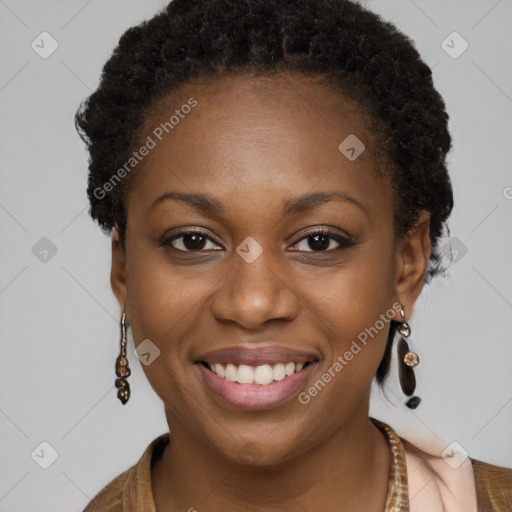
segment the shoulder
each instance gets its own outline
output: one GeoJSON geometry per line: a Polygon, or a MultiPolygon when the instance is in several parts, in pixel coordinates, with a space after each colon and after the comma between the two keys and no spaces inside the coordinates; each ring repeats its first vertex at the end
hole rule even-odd
{"type": "Polygon", "coordinates": [[[410,512],[423,512],[427,510],[439,510],[483,512],[512,512],[512,469],[486,463],[468,456],[467,452],[456,443],[447,443],[443,440],[416,429],[403,430],[398,438],[406,463],[408,493],[411,498],[410,505],[410,512]]]}
{"type": "Polygon", "coordinates": [[[479,511],[486,512],[508,512],[512,511],[512,469],[486,463],[482,461],[471,458],[475,481],[479,511]]]}
{"type": "Polygon", "coordinates": [[[441,456],[442,449],[433,442],[428,449],[421,448],[406,440],[402,439],[407,461],[408,476],[410,483],[411,496],[415,496],[415,506],[421,505],[423,501],[425,506],[411,507],[411,511],[429,509],[431,504],[442,505],[448,510],[475,510],[479,512],[512,512],[512,469],[486,463],[467,456],[458,458],[457,452],[454,456],[441,456]]]}
{"type": "Polygon", "coordinates": [[[128,479],[128,475],[132,467],[116,477],[95,495],[83,511],[84,512],[123,512],[123,506],[122,502],[123,490],[125,484],[128,479]]]}
{"type": "Polygon", "coordinates": [[[137,463],[132,466],[109,482],[104,488],[100,490],[88,504],[82,512],[154,512],[154,505],[151,487],[151,464],[154,458],[158,456],[169,441],[169,432],[154,439],[147,447],[137,463]]]}

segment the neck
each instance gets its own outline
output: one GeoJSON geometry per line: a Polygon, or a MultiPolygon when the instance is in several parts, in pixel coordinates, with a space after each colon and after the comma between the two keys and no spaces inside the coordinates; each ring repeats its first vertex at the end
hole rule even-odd
{"type": "Polygon", "coordinates": [[[308,510],[366,512],[384,512],[389,482],[390,453],[385,437],[368,418],[368,401],[359,414],[352,415],[335,434],[306,452],[275,466],[264,466],[240,464],[221,456],[202,440],[193,435],[174,417],[166,410],[172,440],[166,447],[162,456],[153,466],[153,489],[158,512],[165,512],[173,510],[198,510],[212,512],[224,510],[267,511],[287,512],[308,510]]]}

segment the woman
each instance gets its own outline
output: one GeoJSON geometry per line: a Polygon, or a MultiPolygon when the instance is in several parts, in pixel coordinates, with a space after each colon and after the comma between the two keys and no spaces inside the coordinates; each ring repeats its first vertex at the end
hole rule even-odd
{"type": "Polygon", "coordinates": [[[347,0],[175,0],[152,19],[126,32],[104,69],[100,86],[77,111],[76,124],[90,151],[89,196],[92,216],[112,238],[111,286],[121,306],[121,351],[116,363],[118,396],[124,405],[130,397],[126,334],[129,325],[146,375],[164,405],[170,433],[153,440],[137,464],[108,484],[88,505],[85,511],[275,510],[284,511],[512,511],[512,471],[456,454],[429,453],[398,437],[391,427],[369,416],[370,387],[374,376],[381,385],[389,371],[393,341],[397,337],[400,380],[408,408],[416,408],[421,400],[415,393],[414,369],[420,359],[408,346],[412,308],[426,281],[440,272],[439,241],[454,202],[445,160],[451,145],[444,102],[433,86],[431,73],[409,39],[376,15],[347,0]]]}

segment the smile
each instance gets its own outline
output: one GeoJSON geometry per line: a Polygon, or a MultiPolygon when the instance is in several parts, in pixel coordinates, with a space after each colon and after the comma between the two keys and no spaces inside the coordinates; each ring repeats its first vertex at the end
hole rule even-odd
{"type": "Polygon", "coordinates": [[[299,372],[310,364],[309,361],[302,363],[287,362],[289,363],[265,364],[256,366],[252,366],[244,364],[225,364],[217,363],[213,364],[200,362],[221,378],[227,381],[245,385],[250,385],[254,384],[262,386],[268,386],[285,379],[299,372]]]}
{"type": "Polygon", "coordinates": [[[206,392],[214,402],[223,407],[230,406],[238,409],[261,410],[277,407],[292,399],[300,391],[309,375],[319,363],[319,355],[312,352],[306,352],[278,346],[260,346],[256,348],[250,348],[246,346],[232,346],[198,355],[194,365],[198,370],[198,376],[205,387],[206,392]]]}

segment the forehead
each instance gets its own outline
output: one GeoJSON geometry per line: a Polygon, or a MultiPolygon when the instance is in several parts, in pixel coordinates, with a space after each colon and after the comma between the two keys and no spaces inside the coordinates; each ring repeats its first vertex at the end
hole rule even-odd
{"type": "Polygon", "coordinates": [[[138,164],[128,197],[127,208],[146,206],[159,195],[167,191],[208,192],[233,205],[239,200],[245,204],[264,200],[275,201],[277,196],[294,196],[317,190],[337,189],[358,196],[377,194],[383,199],[389,191],[387,185],[379,176],[385,163],[376,158],[375,142],[366,125],[366,119],[358,104],[345,98],[341,93],[320,83],[318,79],[290,74],[281,74],[276,76],[228,76],[213,80],[188,83],[157,101],[149,111],[139,137],[140,144],[150,141],[152,147],[138,164]]]}

